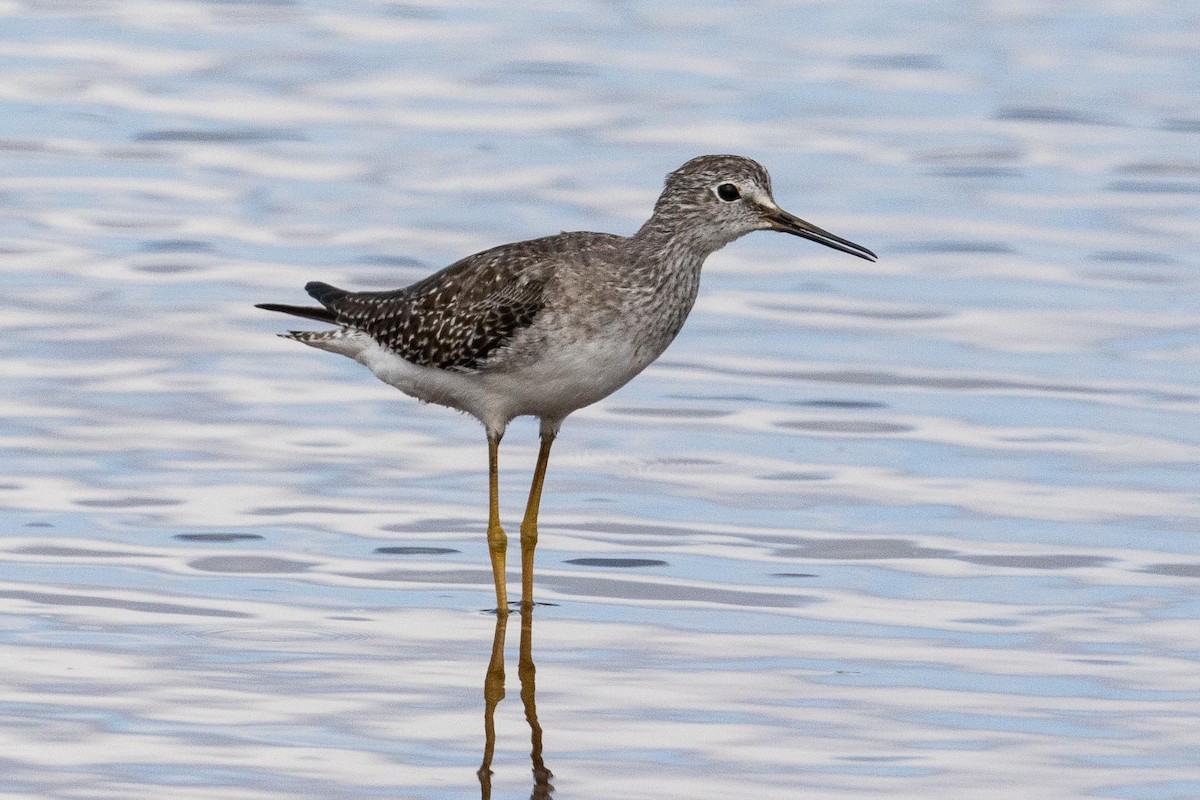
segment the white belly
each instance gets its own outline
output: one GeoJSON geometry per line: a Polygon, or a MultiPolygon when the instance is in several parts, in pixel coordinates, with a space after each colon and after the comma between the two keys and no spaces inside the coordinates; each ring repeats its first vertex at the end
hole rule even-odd
{"type": "Polygon", "coordinates": [[[658,354],[639,350],[633,343],[609,338],[562,343],[528,364],[506,368],[472,372],[463,372],[416,365],[403,359],[365,335],[353,331],[337,339],[314,345],[349,356],[364,364],[381,380],[422,401],[448,406],[471,414],[481,420],[489,431],[501,432],[514,417],[532,415],[556,424],[573,411],[596,402],[618,389],[642,371],[658,354]]]}

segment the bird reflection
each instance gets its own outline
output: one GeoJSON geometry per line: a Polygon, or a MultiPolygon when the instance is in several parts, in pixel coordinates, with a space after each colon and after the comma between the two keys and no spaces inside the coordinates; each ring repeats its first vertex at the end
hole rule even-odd
{"type": "MultiPolygon", "coordinates": [[[[536,709],[536,670],[532,655],[533,606],[527,605],[522,608],[518,671],[521,698],[526,718],[531,730],[531,761],[534,780],[530,800],[550,800],[554,787],[549,783],[554,774],[545,766],[542,753],[543,735],[536,709]]],[[[491,768],[495,747],[495,725],[494,716],[496,708],[505,695],[505,673],[504,650],[508,615],[497,614],[493,645],[484,683],[485,706],[484,711],[485,744],[482,762],[478,771],[482,800],[491,800],[491,768]]]]}

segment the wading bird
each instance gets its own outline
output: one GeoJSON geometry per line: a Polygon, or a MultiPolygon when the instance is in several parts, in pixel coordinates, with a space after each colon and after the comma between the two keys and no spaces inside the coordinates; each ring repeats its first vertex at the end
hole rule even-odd
{"type": "Polygon", "coordinates": [[[702,265],[708,256],[745,234],[761,230],[783,231],[874,262],[874,253],[785,212],[773,200],[768,172],[754,160],[734,155],[708,155],[692,159],[666,177],[665,186],[648,221],[632,236],[577,231],[499,246],[465,258],[403,289],[375,292],[351,292],[315,281],[304,288],[321,307],[262,304],[257,307],[333,324],[333,331],[292,331],[287,337],[313,347],[349,356],[368,367],[379,379],[422,401],[448,406],[475,416],[486,429],[489,457],[489,520],[487,533],[499,614],[507,614],[506,575],[507,537],[501,526],[498,503],[498,447],[509,421],[523,415],[540,419],[540,448],[520,534],[522,561],[522,605],[532,605],[534,553],[541,493],[552,444],[566,416],[615,392],[657,359],[680,331],[696,299],[702,265]]]}

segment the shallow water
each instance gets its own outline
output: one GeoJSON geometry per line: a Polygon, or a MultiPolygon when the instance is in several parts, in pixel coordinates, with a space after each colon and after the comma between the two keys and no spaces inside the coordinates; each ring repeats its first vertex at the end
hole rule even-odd
{"type": "MultiPolygon", "coordinates": [[[[504,632],[507,695],[495,708],[492,798],[537,796],[531,737],[538,729],[556,797],[1192,798],[1200,795],[1200,371],[1200,291],[1194,247],[1200,228],[1200,19],[1190,4],[909,3],[531,4],[507,13],[477,2],[76,2],[0,3],[0,245],[4,263],[0,581],[0,798],[457,798],[481,792],[485,708],[501,686],[484,527],[486,480],[482,431],[469,419],[401,397],[353,363],[273,337],[292,323],[251,304],[300,301],[310,278],[357,288],[396,287],[481,247],[566,229],[635,230],[669,169],[700,152],[743,151],[769,166],[781,205],[881,254],[874,265],[788,237],[752,235],[711,258],[693,319],[662,361],[613,397],[570,418],[556,447],[543,508],[536,620],[513,617],[504,632]]],[[[536,450],[535,425],[518,420],[504,442],[502,484],[505,519],[516,525],[536,450]]]]}

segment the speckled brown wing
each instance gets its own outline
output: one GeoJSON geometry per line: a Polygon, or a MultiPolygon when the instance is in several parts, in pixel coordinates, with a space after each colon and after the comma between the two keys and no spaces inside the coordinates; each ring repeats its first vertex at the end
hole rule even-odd
{"type": "Polygon", "coordinates": [[[544,279],[505,266],[506,261],[483,252],[403,289],[393,291],[352,293],[321,283],[308,283],[306,291],[336,315],[339,324],[361,330],[411,363],[444,369],[475,370],[497,349],[507,344],[518,331],[531,324],[543,307],[544,279]]]}

